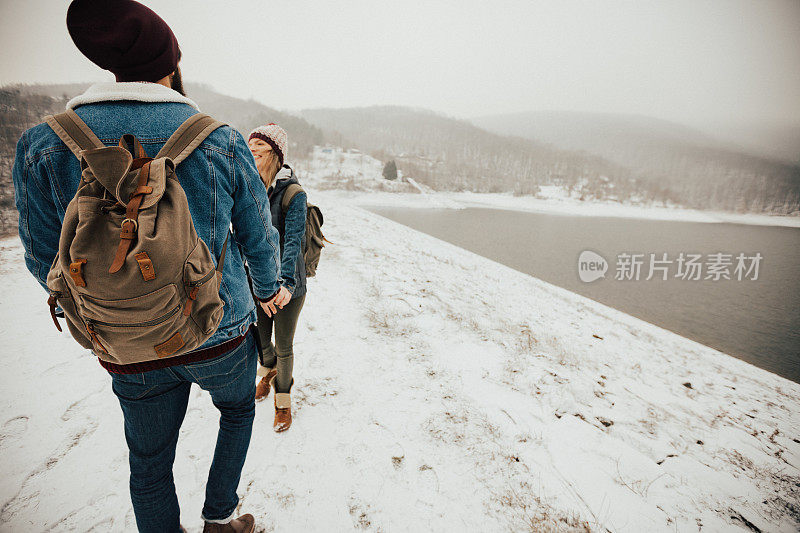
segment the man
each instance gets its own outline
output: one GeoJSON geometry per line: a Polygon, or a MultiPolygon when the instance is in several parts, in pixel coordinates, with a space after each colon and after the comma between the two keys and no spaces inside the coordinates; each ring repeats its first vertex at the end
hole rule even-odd
{"type": "MultiPolygon", "coordinates": [[[[131,500],[140,532],[182,531],[172,472],[179,430],[185,414],[192,382],[209,391],[221,415],[217,443],[208,479],[202,516],[206,531],[251,532],[255,529],[252,514],[233,519],[239,501],[236,492],[252,432],[257,351],[251,328],[257,314],[242,261],[247,259],[253,282],[253,291],[269,316],[283,303],[279,295],[280,258],[277,232],[270,223],[269,202],[251,154],[241,134],[227,126],[216,129],[175,170],[185,191],[195,229],[218,261],[230,226],[238,246],[228,246],[221,289],[225,312],[217,332],[197,350],[180,356],[147,362],[146,368],[101,362],[109,373],[124,416],[124,431],[129,450],[131,500]]],[[[67,103],[106,145],[116,145],[123,134],[134,134],[148,153],[152,157],[185,119],[199,111],[195,103],[183,94],[178,65],[181,53],[175,36],[166,23],[151,10],[132,0],[75,0],[68,9],[67,26],[74,43],[92,62],[114,74],[117,82],[97,84],[67,103]]],[[[77,190],[81,173],[80,163],[48,125],[40,124],[25,132],[18,143],[13,173],[20,236],[24,246],[26,266],[43,286],[56,253],[65,209],[77,190]]]]}

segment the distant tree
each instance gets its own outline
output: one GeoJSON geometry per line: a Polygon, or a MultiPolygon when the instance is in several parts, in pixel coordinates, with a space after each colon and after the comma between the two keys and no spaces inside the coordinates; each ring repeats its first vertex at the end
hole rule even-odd
{"type": "Polygon", "coordinates": [[[389,160],[385,165],[382,174],[385,179],[390,180],[394,180],[398,178],[397,172],[397,168],[396,164],[394,160],[389,160]]]}

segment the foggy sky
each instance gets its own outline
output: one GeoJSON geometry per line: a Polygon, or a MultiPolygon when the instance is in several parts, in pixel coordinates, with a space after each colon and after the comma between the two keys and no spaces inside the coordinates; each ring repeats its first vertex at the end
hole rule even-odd
{"type": "MultiPolygon", "coordinates": [[[[181,66],[184,80],[207,83],[223,93],[255,99],[275,108],[293,110],[309,107],[344,107],[389,104],[423,107],[461,118],[528,110],[569,110],[636,113],[695,125],[724,121],[755,121],[800,124],[800,0],[577,1],[377,1],[206,1],[144,0],[175,30],[183,55],[181,66]]],[[[114,78],[85,59],[71,42],[64,23],[68,1],[0,0],[0,83],[105,81],[114,78]]]]}

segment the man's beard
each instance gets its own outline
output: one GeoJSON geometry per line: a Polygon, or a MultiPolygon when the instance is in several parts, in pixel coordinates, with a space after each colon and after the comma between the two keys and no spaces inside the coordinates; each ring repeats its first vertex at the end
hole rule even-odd
{"type": "Polygon", "coordinates": [[[183,87],[181,74],[179,66],[176,69],[170,79],[170,85],[173,90],[177,91],[180,95],[186,96],[186,94],[183,87]]]}

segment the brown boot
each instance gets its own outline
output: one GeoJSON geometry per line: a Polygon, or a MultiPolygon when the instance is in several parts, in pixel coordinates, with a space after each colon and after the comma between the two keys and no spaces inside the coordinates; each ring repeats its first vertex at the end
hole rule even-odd
{"type": "Polygon", "coordinates": [[[268,370],[267,374],[263,376],[259,382],[256,387],[255,400],[258,401],[264,400],[269,394],[271,389],[271,381],[277,374],[276,367],[268,370]]]}
{"type": "Polygon", "coordinates": [[[202,533],[253,533],[255,528],[255,521],[253,515],[249,514],[245,514],[225,524],[210,523],[206,522],[202,533]]]}
{"type": "MultiPolygon", "coordinates": [[[[291,411],[291,397],[290,393],[278,393],[277,390],[274,396],[275,410],[275,416],[273,426],[274,432],[282,432],[288,430],[291,425],[292,420],[291,411]]],[[[270,384],[274,387],[274,382],[270,384]]]]}

